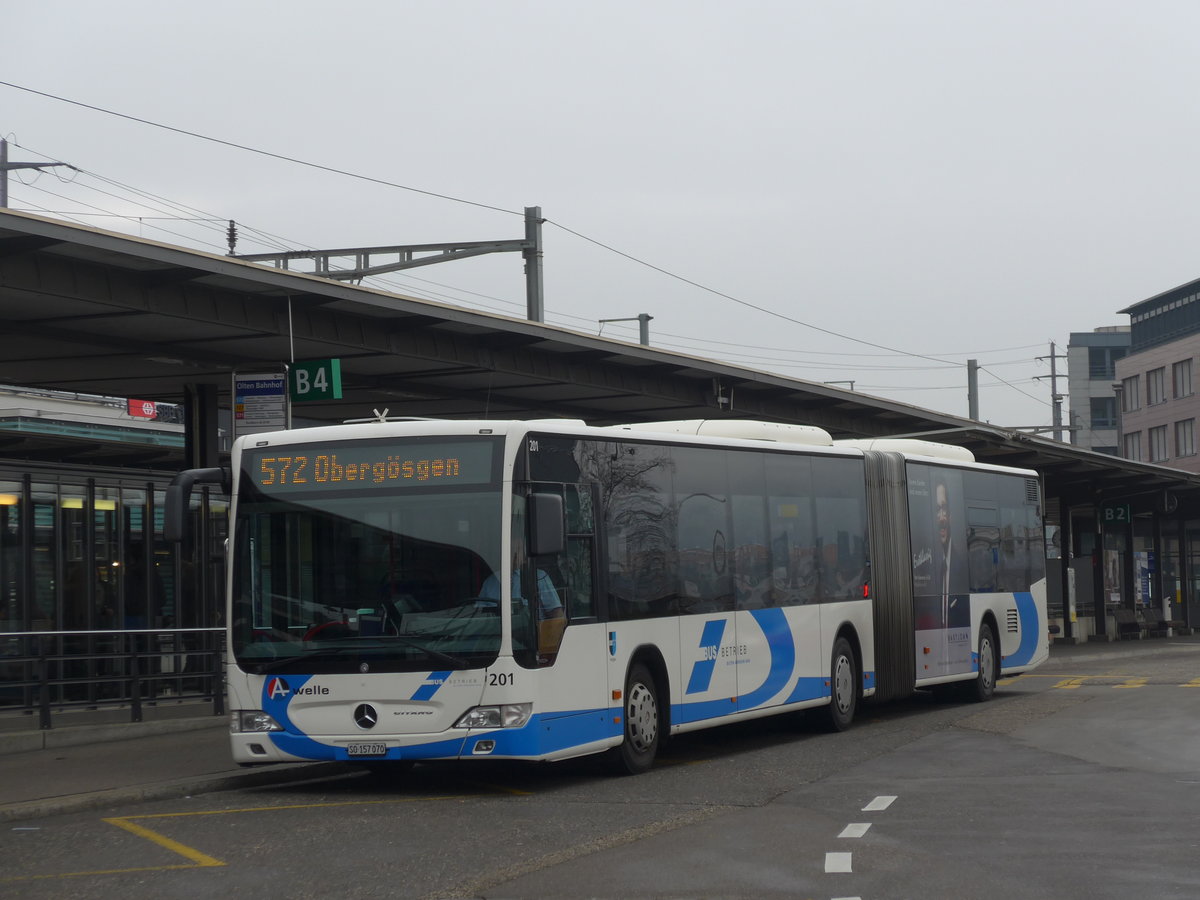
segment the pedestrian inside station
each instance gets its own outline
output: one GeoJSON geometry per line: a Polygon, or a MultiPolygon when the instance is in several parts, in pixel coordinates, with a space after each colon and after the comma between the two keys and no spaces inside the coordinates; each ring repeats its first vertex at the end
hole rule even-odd
{"type": "MultiPolygon", "coordinates": [[[[289,408],[293,428],[385,415],[433,418],[576,418],[600,425],[671,419],[734,418],[819,426],[839,438],[910,437],[964,446],[980,461],[1034,469],[1041,477],[1049,623],[1052,640],[1070,642],[1168,638],[1200,625],[1200,476],[1081,450],[1064,443],[843,390],[544,325],[540,321],[469,312],[394,294],[9,211],[0,211],[0,318],[12,349],[0,375],[0,623],[0,728],[54,728],[99,716],[133,722],[187,705],[222,713],[223,593],[229,500],[216,485],[198,485],[191,498],[189,539],[176,545],[163,536],[165,487],[181,469],[226,466],[239,423],[238,375],[284,373],[299,360],[340,360],[341,395],[289,408]]],[[[1029,535],[1014,529],[976,537],[997,554],[1016,553],[1029,535]]]]}

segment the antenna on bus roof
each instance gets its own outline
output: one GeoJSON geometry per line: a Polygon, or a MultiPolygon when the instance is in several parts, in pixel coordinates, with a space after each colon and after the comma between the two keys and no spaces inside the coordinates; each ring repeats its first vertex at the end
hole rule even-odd
{"type": "Polygon", "coordinates": [[[343,424],[355,424],[378,423],[412,421],[435,421],[437,420],[429,417],[405,416],[401,416],[389,417],[387,414],[389,410],[385,408],[382,412],[377,409],[373,409],[374,416],[370,417],[347,419],[343,420],[343,424]]]}

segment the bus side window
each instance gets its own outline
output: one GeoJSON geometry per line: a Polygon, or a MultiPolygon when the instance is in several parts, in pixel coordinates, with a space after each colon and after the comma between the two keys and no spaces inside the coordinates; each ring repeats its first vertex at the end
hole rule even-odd
{"type": "Polygon", "coordinates": [[[569,618],[590,618],[596,616],[596,602],[594,590],[595,524],[593,487],[587,484],[575,485],[564,485],[564,494],[566,514],[566,548],[558,558],[558,567],[561,578],[563,598],[569,618]]]}
{"type": "Polygon", "coordinates": [[[590,618],[596,616],[596,606],[593,579],[593,551],[594,541],[590,536],[586,538],[571,537],[568,541],[565,564],[565,596],[569,616],[573,618],[590,618]]]}

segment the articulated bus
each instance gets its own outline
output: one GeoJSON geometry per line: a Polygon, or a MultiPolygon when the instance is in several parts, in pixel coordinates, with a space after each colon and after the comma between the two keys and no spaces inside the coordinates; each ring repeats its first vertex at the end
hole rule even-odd
{"type": "Polygon", "coordinates": [[[1040,483],[1036,472],[976,463],[964,448],[912,440],[834,441],[820,428],[738,420],[703,420],[595,427],[574,420],[488,421],[383,420],[242,437],[233,448],[230,468],[181,472],[168,493],[167,536],[181,539],[192,484],[222,480],[230,491],[227,678],[233,758],[243,765],[338,759],[392,772],[418,761],[477,758],[549,761],[605,752],[619,772],[648,770],[663,740],[683,732],[813,707],[834,731],[849,727],[863,699],[887,700],[928,688],[986,701],[1001,677],[1032,669],[1048,657],[1040,483]]]}

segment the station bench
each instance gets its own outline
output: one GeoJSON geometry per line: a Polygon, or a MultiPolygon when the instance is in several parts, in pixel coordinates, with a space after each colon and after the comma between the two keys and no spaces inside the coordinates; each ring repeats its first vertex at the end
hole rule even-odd
{"type": "Polygon", "coordinates": [[[1161,611],[1156,608],[1146,608],[1142,613],[1147,634],[1153,636],[1167,636],[1169,630],[1174,629],[1175,634],[1184,634],[1190,631],[1183,621],[1172,619],[1165,619],[1161,611]]]}
{"type": "Polygon", "coordinates": [[[1139,618],[1137,613],[1127,608],[1119,607],[1113,610],[1118,639],[1135,638],[1140,640],[1143,635],[1143,623],[1139,618]]]}

